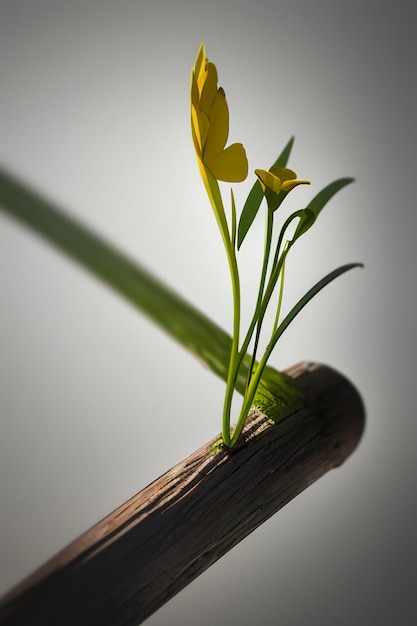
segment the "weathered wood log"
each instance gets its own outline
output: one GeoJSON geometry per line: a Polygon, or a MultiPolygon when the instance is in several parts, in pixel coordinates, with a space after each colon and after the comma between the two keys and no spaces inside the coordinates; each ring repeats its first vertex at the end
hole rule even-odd
{"type": "Polygon", "coordinates": [[[364,426],[364,408],[359,394],[348,380],[330,368],[316,364],[302,363],[286,371],[305,395],[308,401],[278,424],[274,424],[255,411],[237,449],[212,454],[212,446],[219,436],[167,472],[72,543],[4,597],[0,605],[0,625],[33,626],[136,625],[142,622],[224,554],[304,489],[333,467],[339,466],[358,445],[364,426]]]}

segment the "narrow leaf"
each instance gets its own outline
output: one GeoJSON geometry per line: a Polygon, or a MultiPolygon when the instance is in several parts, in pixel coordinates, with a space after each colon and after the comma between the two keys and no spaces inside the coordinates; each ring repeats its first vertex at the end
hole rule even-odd
{"type": "Polygon", "coordinates": [[[350,263],[342,266],[332,271],[314,285],[296,304],[290,311],[279,326],[273,338],[273,347],[279,338],[298,314],[321,290],[331,282],[344,273],[356,267],[363,267],[363,263],[350,263]]]}
{"type": "Polygon", "coordinates": [[[289,159],[294,142],[295,137],[294,136],[290,138],[290,139],[279,156],[277,158],[273,165],[274,166],[282,167],[286,167],[289,159]]]}
{"type": "MultiPolygon", "coordinates": [[[[155,322],[226,382],[230,357],[231,337],[201,312],[143,268],[85,226],[66,214],[60,209],[18,180],[0,169],[0,209],[33,230],[107,284],[155,322]]],[[[237,388],[243,391],[246,381],[249,356],[244,362],[237,383],[237,388]]]]}
{"type": "Polygon", "coordinates": [[[291,241],[291,245],[302,235],[309,230],[316,220],[316,215],[310,209],[306,208],[299,211],[298,215],[300,219],[295,231],[293,237],[291,241]]]}
{"type": "Polygon", "coordinates": [[[293,242],[308,230],[314,223],[322,209],[337,192],[355,180],[352,178],[342,178],[331,183],[320,191],[311,201],[304,210],[305,217],[300,220],[293,238],[293,242]]]}
{"type": "Polygon", "coordinates": [[[240,217],[238,229],[238,242],[237,247],[239,250],[246,235],[256,216],[263,198],[264,194],[262,187],[258,179],[250,191],[245,203],[240,217]]]}

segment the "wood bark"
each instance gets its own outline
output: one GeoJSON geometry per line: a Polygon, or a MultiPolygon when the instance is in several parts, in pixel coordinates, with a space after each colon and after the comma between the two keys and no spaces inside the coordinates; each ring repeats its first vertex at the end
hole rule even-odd
{"type": "Polygon", "coordinates": [[[348,380],[332,369],[321,365],[302,363],[286,371],[305,395],[306,402],[276,425],[259,413],[253,412],[245,432],[236,448],[213,454],[211,448],[217,437],[160,477],[68,546],[4,597],[0,604],[0,626],[75,626],[99,624],[103,626],[137,626],[246,536],[327,471],[342,464],[358,444],[364,427],[364,408],[359,394],[348,380]]]}

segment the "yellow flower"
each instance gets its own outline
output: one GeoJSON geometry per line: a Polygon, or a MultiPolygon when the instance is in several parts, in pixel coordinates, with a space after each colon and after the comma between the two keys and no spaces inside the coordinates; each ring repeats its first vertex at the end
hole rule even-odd
{"type": "Polygon", "coordinates": [[[296,178],[296,173],[289,169],[276,166],[272,166],[268,171],[260,169],[256,169],[255,172],[264,190],[269,189],[278,195],[282,191],[288,192],[296,186],[300,184],[310,184],[310,181],[306,180],[300,180],[296,178]]]}
{"type": "Polygon", "coordinates": [[[201,169],[205,170],[201,166],[206,166],[215,179],[230,182],[240,182],[246,178],[248,171],[248,164],[244,147],[239,142],[225,148],[229,131],[229,113],[224,91],[217,86],[217,70],[215,65],[207,60],[204,44],[201,44],[191,75],[191,120],[193,141],[201,169]]]}

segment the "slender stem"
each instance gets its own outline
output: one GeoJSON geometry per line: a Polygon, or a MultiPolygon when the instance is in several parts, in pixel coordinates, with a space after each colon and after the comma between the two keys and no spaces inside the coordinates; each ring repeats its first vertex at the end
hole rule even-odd
{"type": "MultiPolygon", "coordinates": [[[[277,264],[272,269],[270,277],[266,288],[263,297],[261,304],[259,308],[258,316],[257,321],[255,318],[255,323],[257,322],[261,327],[266,311],[273,292],[281,270],[282,264],[284,260],[282,255],[279,260],[277,264]]],[[[247,348],[247,345],[244,347],[247,348]]]]}
{"type": "MultiPolygon", "coordinates": [[[[289,224],[294,219],[295,215],[290,216],[284,224],[282,228],[279,236],[272,266],[270,278],[264,294],[266,275],[270,252],[270,248],[272,236],[273,220],[274,211],[268,207],[267,214],[267,235],[265,239],[265,244],[264,261],[260,287],[258,293],[258,297],[253,317],[240,350],[240,363],[246,353],[256,325],[262,326],[263,319],[270,299],[279,275],[281,265],[281,261],[278,261],[278,257],[285,231],[289,224]]],[[[255,354],[252,359],[252,365],[249,371],[249,377],[256,358],[255,354]]],[[[257,334],[259,342],[260,330],[257,334]]],[[[255,347],[257,347],[257,342],[255,337],[255,347]]]]}
{"type": "Polygon", "coordinates": [[[264,249],[264,255],[259,289],[254,314],[246,336],[241,349],[242,358],[246,351],[254,330],[255,324],[257,324],[255,340],[250,367],[248,373],[247,387],[248,386],[252,375],[252,371],[256,360],[256,356],[260,335],[262,323],[259,323],[259,312],[261,306],[270,254],[273,228],[273,212],[267,208],[266,217],[266,225],[264,249]]]}
{"type": "Polygon", "coordinates": [[[245,395],[238,421],[231,440],[230,446],[233,447],[237,442],[250,410],[261,378],[268,360],[277,342],[293,320],[306,305],[326,286],[331,282],[344,273],[355,267],[362,267],[361,263],[351,263],[340,267],[332,271],[314,285],[293,307],[280,324],[271,338],[250,382],[248,389],[245,395]]]}
{"type": "Polygon", "coordinates": [[[256,361],[256,356],[259,343],[261,328],[261,324],[258,323],[256,327],[256,331],[253,350],[251,360],[250,366],[248,372],[246,387],[246,389],[248,388],[253,372],[256,361]]]}
{"type": "Polygon", "coordinates": [[[264,354],[261,359],[252,375],[244,397],[242,406],[230,445],[233,446],[237,442],[250,410],[263,372],[276,341],[274,341],[275,337],[274,334],[270,340],[264,354]]]}
{"type": "MultiPolygon", "coordinates": [[[[295,212],[287,218],[282,227],[278,238],[276,250],[273,263],[273,267],[277,265],[280,250],[281,248],[285,233],[291,222],[299,216],[300,212],[295,212]]],[[[293,242],[288,240],[285,245],[285,247],[290,247],[293,242]]]]}
{"type": "MultiPolygon", "coordinates": [[[[225,397],[223,416],[223,439],[225,444],[229,446],[230,438],[230,416],[233,392],[241,365],[244,358],[256,324],[261,306],[270,254],[273,226],[273,212],[268,209],[266,216],[266,226],[265,233],[264,254],[260,284],[254,314],[243,343],[237,354],[232,353],[225,397]]],[[[257,347],[261,328],[259,324],[257,331],[257,336],[255,340],[254,352],[252,356],[250,365],[247,376],[246,389],[247,389],[255,363],[257,347]]]]}
{"type": "Polygon", "coordinates": [[[291,241],[287,241],[281,254],[279,257],[279,252],[281,247],[285,231],[294,216],[291,216],[282,227],[278,240],[271,273],[263,299],[259,317],[262,323],[266,310],[280,275],[282,267],[293,242],[291,241]]]}
{"type": "Polygon", "coordinates": [[[283,255],[283,261],[281,266],[280,281],[280,286],[276,314],[272,332],[272,336],[273,336],[278,326],[282,304],[284,287],[285,277],[285,269],[286,255],[288,251],[289,247],[289,242],[287,241],[284,248],[283,255]]]}
{"type": "Polygon", "coordinates": [[[281,332],[276,331],[272,336],[260,361],[257,366],[255,371],[252,376],[249,385],[245,394],[242,406],[236,426],[230,444],[231,448],[235,445],[239,437],[253,403],[254,398],[265,367],[273,349],[275,346],[279,336],[281,335],[284,329],[284,327],[281,332]]]}
{"type": "MultiPolygon", "coordinates": [[[[265,291],[265,283],[271,245],[273,225],[273,213],[268,206],[265,240],[264,257],[259,292],[254,314],[243,344],[237,357],[234,373],[229,368],[229,373],[233,375],[229,381],[231,391],[234,388],[240,365],[246,352],[255,327],[256,325],[256,333],[253,353],[248,373],[246,388],[242,406],[230,445],[231,447],[236,443],[245,422],[258,386],[260,379],[268,358],[261,360],[256,369],[256,376],[253,372],[256,361],[256,356],[262,325],[269,302],[284,265],[286,256],[290,247],[290,242],[287,242],[280,257],[278,257],[284,234],[289,222],[285,223],[280,233],[269,280],[265,291]]],[[[228,416],[227,423],[230,429],[231,392],[227,388],[226,393],[223,423],[226,424],[226,411],[228,416]]],[[[275,331],[275,326],[278,322],[282,299],[283,289],[283,281],[281,281],[277,315],[272,333],[271,342],[275,331]]],[[[270,353],[267,346],[266,352],[270,353]]]]}
{"type": "MultiPolygon", "coordinates": [[[[235,249],[229,229],[226,217],[221,194],[217,180],[202,163],[200,168],[206,188],[222,237],[228,261],[232,285],[233,303],[233,328],[232,341],[226,386],[226,390],[224,404],[222,422],[222,435],[225,446],[230,446],[230,417],[232,398],[238,370],[241,362],[238,352],[240,329],[240,281],[235,249]]],[[[232,208],[232,232],[233,228],[233,206],[232,208]]]]}
{"type": "Polygon", "coordinates": [[[237,373],[240,363],[238,356],[238,351],[240,327],[240,285],[239,276],[234,247],[227,245],[226,250],[229,262],[229,266],[231,274],[233,297],[233,330],[231,351],[224,404],[222,423],[222,434],[223,440],[226,446],[230,446],[230,417],[231,405],[237,373]]]}
{"type": "Polygon", "coordinates": [[[239,438],[243,427],[246,421],[254,399],[260,379],[270,354],[270,351],[267,349],[252,376],[246,393],[245,394],[242,406],[236,426],[230,443],[230,447],[234,446],[239,438]]]}
{"type": "MultiPolygon", "coordinates": [[[[279,253],[285,232],[288,226],[294,218],[294,215],[290,216],[286,221],[281,229],[278,239],[270,276],[267,287],[264,294],[264,287],[266,276],[266,272],[269,259],[272,235],[273,219],[273,211],[268,208],[267,219],[267,232],[270,228],[269,234],[268,253],[264,252],[264,263],[262,279],[254,314],[246,336],[241,348],[242,359],[246,352],[256,324],[259,330],[256,335],[254,352],[255,354],[259,339],[260,331],[266,311],[268,305],[280,273],[285,257],[283,254],[279,260],[279,253]]],[[[252,360],[252,364],[249,370],[249,378],[251,374],[252,368],[257,356],[254,354],[252,360]]],[[[288,249],[289,250],[291,243],[287,241],[288,249]]]]}
{"type": "Polygon", "coordinates": [[[234,248],[236,247],[236,246],[237,224],[235,200],[233,190],[231,187],[231,241],[234,248]]]}
{"type": "MultiPolygon", "coordinates": [[[[276,343],[276,327],[278,323],[282,300],[285,265],[286,257],[290,248],[290,242],[287,242],[281,255],[272,270],[259,315],[255,348],[257,348],[257,341],[259,338],[261,326],[265,315],[266,309],[278,279],[281,274],[281,280],[279,297],[278,302],[278,309],[271,337],[264,354],[257,366],[255,372],[253,372],[254,358],[252,357],[251,366],[248,373],[248,385],[244,397],[242,406],[230,445],[232,447],[237,442],[250,410],[263,372],[272,350],[276,343]]],[[[280,237],[278,248],[280,247],[281,238],[280,237]]]]}

